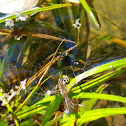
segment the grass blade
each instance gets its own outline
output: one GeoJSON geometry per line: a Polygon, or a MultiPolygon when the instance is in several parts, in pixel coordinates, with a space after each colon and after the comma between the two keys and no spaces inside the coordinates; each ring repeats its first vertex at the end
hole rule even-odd
{"type": "Polygon", "coordinates": [[[74,93],[70,95],[70,98],[92,98],[99,99],[110,100],[119,102],[123,102],[126,103],[126,98],[124,97],[113,95],[106,94],[92,93],[82,92],[80,93],[74,93]]]}
{"type": "Polygon", "coordinates": [[[50,103],[47,111],[42,121],[41,126],[44,126],[48,121],[49,123],[50,118],[51,118],[53,113],[59,108],[59,106],[61,103],[63,99],[62,97],[55,95],[55,99],[50,102],[52,103],[50,103]]]}
{"type": "Polygon", "coordinates": [[[68,113],[70,114],[64,114],[63,117],[60,122],[60,125],[65,126],[69,124],[77,119],[77,126],[82,126],[84,123],[96,120],[100,118],[113,115],[122,114],[126,114],[126,107],[123,107],[119,108],[108,108],[100,109],[92,110],[84,112],[79,112],[75,114],[68,113]]]}
{"type": "Polygon", "coordinates": [[[98,22],[90,8],[85,0],[80,0],[80,1],[84,8],[91,18],[97,27],[100,27],[98,22]]]}
{"type": "MultiPolygon", "coordinates": [[[[107,63],[93,68],[89,70],[84,72],[81,74],[80,74],[71,80],[68,86],[67,85],[67,89],[70,90],[72,87],[83,79],[92,75],[102,72],[109,70],[112,70],[113,71],[113,67],[114,69],[120,67],[121,67],[125,65],[126,65],[126,58],[122,58],[124,59],[121,59],[107,63]]],[[[112,72],[113,73],[109,72],[111,73],[108,73],[108,75],[104,75],[106,78],[109,74],[109,76],[112,75],[116,75],[116,72],[112,72]]],[[[102,76],[101,78],[103,78],[102,76]]],[[[100,81],[100,78],[99,79],[100,81]]]]}
{"type": "MultiPolygon", "coordinates": [[[[29,10],[23,11],[25,12],[20,12],[21,15],[29,15],[37,13],[43,11],[51,10],[60,8],[65,7],[72,6],[72,4],[68,3],[64,4],[54,4],[50,6],[44,7],[39,7],[33,8],[29,10]]],[[[11,14],[13,15],[6,16],[2,18],[0,18],[0,23],[2,23],[6,21],[6,19],[15,19],[19,16],[16,14],[11,14]]]]}

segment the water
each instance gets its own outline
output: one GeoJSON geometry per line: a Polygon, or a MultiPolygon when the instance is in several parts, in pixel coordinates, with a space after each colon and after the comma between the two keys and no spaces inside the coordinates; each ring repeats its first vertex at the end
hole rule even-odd
{"type": "MultiPolygon", "coordinates": [[[[25,22],[17,22],[16,24],[17,28],[24,26],[22,33],[14,36],[14,37],[7,39],[3,42],[1,42],[0,47],[0,59],[2,64],[4,58],[6,58],[6,62],[4,64],[3,71],[3,75],[7,75],[7,69],[11,70],[14,69],[18,72],[10,75],[14,80],[13,76],[20,75],[16,77],[17,81],[14,82],[14,85],[18,84],[26,78],[30,78],[37,72],[46,64],[51,60],[51,54],[54,53],[60,42],[54,37],[58,37],[62,39],[72,40],[79,44],[77,48],[68,53],[68,56],[56,62],[49,70],[47,77],[51,75],[55,75],[48,80],[43,86],[45,90],[52,89],[58,84],[59,74],[63,74],[67,75],[71,78],[75,77],[74,76],[73,72],[70,66],[72,65],[74,68],[75,75],[78,75],[83,72],[84,65],[85,61],[87,64],[85,70],[89,69],[98,65],[104,64],[113,60],[118,60],[116,59],[122,58],[126,56],[126,49],[120,45],[115,43],[110,42],[108,38],[107,40],[104,36],[110,36],[115,38],[117,37],[121,39],[121,40],[125,39],[124,33],[116,28],[115,26],[110,27],[111,24],[107,22],[104,18],[100,17],[101,27],[100,31],[95,29],[96,28],[91,27],[89,32],[89,26],[92,26],[90,19],[88,21],[86,15],[82,7],[78,5],[79,6],[74,6],[68,9],[67,8],[57,9],[50,12],[47,17],[41,20],[41,12],[38,16],[36,15],[33,20],[26,25],[25,22]],[[77,19],[81,19],[80,20],[81,25],[79,30],[73,26],[73,25],[77,19]],[[91,47],[91,52],[89,58],[86,59],[88,49],[88,45],[92,46],[91,47]],[[53,39],[46,39],[41,37],[45,35],[43,34],[49,35],[53,37],[53,39]],[[31,71],[31,76],[24,73],[31,71]],[[100,36],[102,36],[102,39],[95,39],[100,36]],[[20,41],[15,39],[21,37],[20,41]],[[23,65],[22,63],[25,59],[25,63],[23,65]],[[23,34],[27,34],[24,36],[20,36],[23,34]]],[[[124,96],[126,96],[125,91],[125,74],[106,82],[112,85],[107,88],[106,92],[124,96]]],[[[63,42],[58,52],[63,52],[69,48],[74,46],[76,44],[69,42],[63,42]]],[[[96,9],[99,9],[100,4],[105,4],[101,6],[106,7],[105,3],[109,1],[102,2],[98,2],[98,0],[94,0],[94,5],[96,5],[96,9]]],[[[35,82],[39,80],[39,77],[31,84],[30,88],[33,88],[36,84],[35,82]]],[[[107,18],[111,19],[113,12],[110,8],[110,11],[106,12],[111,15],[107,18]]],[[[118,12],[117,16],[125,16],[125,14],[118,12]]],[[[125,23],[124,19],[120,19],[120,22],[124,22],[123,25],[125,30],[125,23]]],[[[111,103],[105,103],[104,107],[111,105],[111,103]]],[[[0,27],[10,29],[1,24],[0,24],[0,27]]],[[[105,12],[104,7],[99,11],[105,12]]],[[[38,96],[34,97],[34,102],[36,102],[37,97],[38,96]]],[[[124,1],[120,2],[122,7],[123,2],[124,1]]],[[[0,36],[1,39],[6,36],[0,36]]],[[[116,22],[117,21],[112,18],[112,20],[116,22]]],[[[100,120],[99,124],[102,122],[100,120]]],[[[41,93],[41,90],[38,91],[41,93]]]]}

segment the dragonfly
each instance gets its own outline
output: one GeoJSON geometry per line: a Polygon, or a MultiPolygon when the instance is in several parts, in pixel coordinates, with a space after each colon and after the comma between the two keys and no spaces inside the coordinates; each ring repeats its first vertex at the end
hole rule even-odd
{"type": "Polygon", "coordinates": [[[53,91],[49,91],[48,89],[47,94],[47,95],[51,95],[59,93],[57,90],[59,87],[59,90],[65,101],[66,107],[65,112],[64,110],[65,113],[69,113],[73,111],[72,109],[76,109],[74,108],[75,104],[77,106],[82,106],[80,104],[76,104],[71,101],[69,97],[68,91],[66,87],[66,85],[69,81],[70,80],[67,75],[63,75],[61,79],[58,80],[58,84],[54,89],[53,91]]]}
{"type": "Polygon", "coordinates": [[[63,77],[62,78],[58,80],[58,83],[59,89],[61,93],[65,100],[66,106],[66,110],[65,111],[66,113],[70,112],[70,110],[71,106],[74,110],[74,104],[70,99],[68,95],[68,91],[65,85],[69,82],[69,77],[68,79],[67,75],[63,75],[63,77]]]}

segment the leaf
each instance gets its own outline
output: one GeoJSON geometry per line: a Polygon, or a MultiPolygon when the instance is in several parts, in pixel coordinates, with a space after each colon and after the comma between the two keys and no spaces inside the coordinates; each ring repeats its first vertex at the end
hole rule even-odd
{"type": "MultiPolygon", "coordinates": [[[[69,92],[72,87],[83,79],[92,75],[102,72],[109,70],[112,70],[113,72],[113,69],[124,66],[125,64],[126,66],[126,58],[122,58],[124,59],[121,59],[107,63],[93,68],[89,70],[84,72],[81,74],[80,74],[71,80],[67,87],[68,91],[69,89],[69,92]]],[[[114,72],[112,73],[107,73],[111,75],[112,74],[114,74],[114,72]]],[[[98,82],[94,79],[93,81],[97,83],[98,82]]],[[[90,82],[89,81],[87,85],[89,85],[90,82]]],[[[109,75],[105,75],[106,77],[109,75]]],[[[100,79],[99,77],[99,82],[100,80],[100,79]]],[[[105,77],[100,77],[103,78],[105,77]]],[[[78,88],[80,89],[79,86],[78,88]]],[[[116,75],[116,72],[115,73],[116,75]]]]}
{"type": "Polygon", "coordinates": [[[105,94],[93,93],[81,92],[79,93],[74,93],[70,95],[70,98],[92,98],[99,99],[110,100],[119,102],[123,102],[126,103],[126,98],[124,97],[113,95],[105,94]]]}
{"type": "Polygon", "coordinates": [[[60,122],[60,125],[64,126],[68,126],[66,125],[70,124],[70,122],[73,122],[77,120],[77,126],[82,126],[84,123],[93,121],[103,117],[114,115],[121,114],[126,114],[126,107],[123,107],[119,108],[108,108],[100,109],[92,110],[84,112],[80,112],[73,114],[72,113],[64,114],[63,117],[60,122]]]}
{"type": "Polygon", "coordinates": [[[51,126],[56,122],[61,119],[62,116],[57,116],[59,117],[56,117],[52,120],[48,122],[45,126],[51,126]]]}
{"type": "Polygon", "coordinates": [[[59,107],[59,106],[61,103],[63,99],[62,97],[55,95],[55,96],[54,100],[51,101],[49,105],[48,109],[42,121],[41,126],[44,126],[48,121],[49,123],[49,121],[53,114],[59,107]]]}
{"type": "Polygon", "coordinates": [[[47,103],[55,99],[55,97],[53,96],[48,96],[48,98],[46,97],[43,99],[39,101],[33,105],[29,107],[25,106],[22,108],[24,109],[16,113],[18,119],[20,120],[28,117],[35,114],[45,114],[45,110],[48,106],[49,103],[47,103]]]}
{"type": "Polygon", "coordinates": [[[5,66],[6,58],[4,58],[2,62],[0,60],[0,78],[1,78],[5,70],[5,66]]]}
{"type": "Polygon", "coordinates": [[[97,27],[101,27],[100,26],[96,18],[95,19],[95,15],[93,13],[85,0],[80,0],[80,2],[83,6],[86,11],[89,15],[97,27]]]}
{"type": "Polygon", "coordinates": [[[126,107],[123,107],[119,108],[108,108],[100,109],[92,110],[85,112],[80,115],[81,117],[82,118],[78,119],[77,123],[79,123],[76,125],[81,126],[84,124],[84,123],[93,121],[103,117],[107,117],[108,116],[122,114],[126,114],[126,107]]]}
{"type": "Polygon", "coordinates": [[[26,120],[20,123],[20,126],[28,126],[29,125],[30,126],[32,123],[32,126],[36,126],[35,120],[34,122],[32,118],[28,120],[26,120]]]}
{"type": "Polygon", "coordinates": [[[122,66],[124,67],[121,67],[117,69],[115,70],[117,71],[112,71],[99,77],[97,77],[97,78],[92,80],[80,85],[81,86],[79,86],[72,88],[72,90],[71,91],[75,93],[76,91],[76,93],[82,91],[83,89],[83,91],[96,86],[112,78],[112,77],[116,77],[115,76],[123,73],[126,72],[126,66],[122,66]]]}
{"type": "MultiPolygon", "coordinates": [[[[31,15],[32,13],[32,15],[39,12],[44,11],[55,9],[65,7],[72,6],[72,4],[68,3],[66,4],[54,4],[51,6],[44,7],[40,7],[32,8],[32,9],[21,12],[19,13],[22,15],[31,15]]],[[[6,21],[6,19],[15,19],[19,16],[16,14],[11,14],[13,15],[6,16],[2,18],[0,18],[0,23],[2,23],[6,21]]]]}

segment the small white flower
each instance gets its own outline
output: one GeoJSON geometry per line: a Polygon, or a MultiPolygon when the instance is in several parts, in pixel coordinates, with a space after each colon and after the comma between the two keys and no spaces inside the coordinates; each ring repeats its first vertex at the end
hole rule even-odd
{"type": "Polygon", "coordinates": [[[15,96],[17,92],[15,91],[10,94],[12,95],[8,95],[7,100],[8,101],[9,101],[15,96]]]}
{"type": "Polygon", "coordinates": [[[0,96],[0,101],[2,101],[1,106],[4,106],[9,103],[6,101],[4,96],[0,96]]]}
{"type": "Polygon", "coordinates": [[[22,89],[23,90],[26,91],[26,86],[25,88],[26,80],[26,79],[20,82],[20,86],[15,88],[18,88],[17,93],[16,91],[15,95],[18,95],[22,89]]]}
{"type": "Polygon", "coordinates": [[[75,24],[73,24],[74,27],[78,29],[81,25],[81,23],[79,23],[80,19],[77,19],[75,22],[75,24]]]}
{"type": "Polygon", "coordinates": [[[12,88],[10,91],[10,93],[11,95],[14,91],[12,88]]]}
{"type": "Polygon", "coordinates": [[[3,96],[6,97],[8,96],[8,93],[4,93],[3,96]]]}
{"type": "Polygon", "coordinates": [[[28,15],[25,15],[17,14],[18,18],[17,16],[16,21],[26,21],[28,17],[28,15]]]}
{"type": "Polygon", "coordinates": [[[10,19],[6,19],[5,24],[5,26],[9,26],[10,27],[14,26],[14,20],[10,19]]]}
{"type": "Polygon", "coordinates": [[[26,91],[26,89],[25,85],[27,80],[26,79],[20,82],[20,91],[21,89],[26,91]]]}
{"type": "Polygon", "coordinates": [[[9,103],[7,102],[4,100],[3,99],[1,106],[5,106],[5,105],[9,103]]]}
{"type": "Polygon", "coordinates": [[[18,89],[20,87],[16,85],[15,84],[15,89],[18,89]]]}

